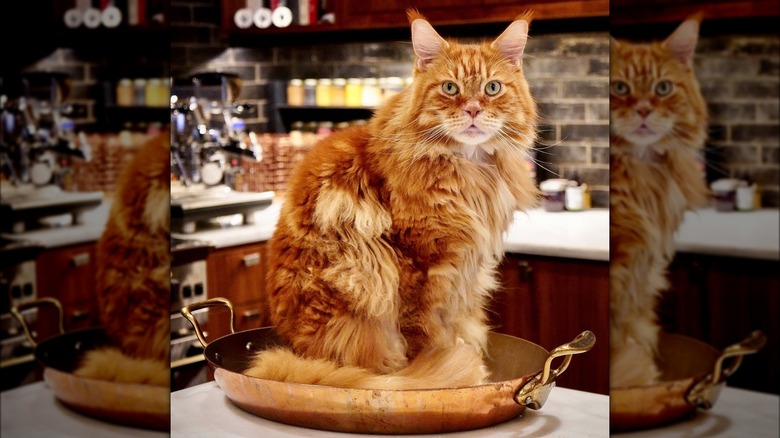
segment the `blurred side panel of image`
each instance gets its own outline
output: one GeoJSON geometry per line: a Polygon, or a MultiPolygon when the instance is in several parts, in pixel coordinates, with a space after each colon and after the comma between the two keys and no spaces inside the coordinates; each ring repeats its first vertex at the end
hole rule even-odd
{"type": "MultiPolygon", "coordinates": [[[[661,281],[652,277],[649,263],[637,268],[635,277],[657,285],[648,301],[657,329],[655,361],[659,375],[653,382],[633,386],[613,383],[628,380],[628,372],[615,371],[619,349],[629,349],[632,341],[612,349],[611,432],[620,436],[645,436],[662,432],[672,436],[715,434],[777,437],[780,352],[780,329],[777,310],[780,285],[780,225],[779,96],[780,40],[775,24],[780,13],[780,7],[776,1],[724,2],[664,2],[612,0],[610,10],[612,142],[611,186],[615,189],[617,179],[631,179],[655,169],[662,173],[658,187],[688,172],[688,182],[666,192],[659,203],[668,215],[683,194],[688,201],[675,224],[657,210],[645,209],[632,221],[614,193],[611,200],[612,272],[631,254],[662,254],[661,281]],[[618,239],[638,218],[657,234],[638,247],[628,238],[618,239]],[[678,124],[673,142],[649,141],[660,120],[678,124]],[[622,155],[625,164],[633,152],[635,167],[623,166],[621,176],[614,157],[622,155]],[[671,156],[680,157],[686,148],[694,153],[670,166],[671,156]],[[671,230],[668,245],[658,238],[665,226],[671,230]],[[634,147],[631,153],[618,151],[627,145],[634,147]],[[666,60],[649,66],[653,57],[666,60]],[[688,91],[687,99],[675,100],[688,91]]],[[[628,301],[618,303],[617,296],[638,298],[643,294],[622,290],[612,275],[612,325],[628,301]]],[[[634,336],[613,326],[613,341],[634,336]]],[[[632,194],[638,199],[653,190],[632,194]]]]}
{"type": "Polygon", "coordinates": [[[4,56],[0,81],[0,326],[2,381],[2,436],[164,436],[168,431],[169,357],[169,148],[170,100],[169,71],[168,0],[64,1],[3,2],[0,14],[15,26],[3,28],[4,56]]]}

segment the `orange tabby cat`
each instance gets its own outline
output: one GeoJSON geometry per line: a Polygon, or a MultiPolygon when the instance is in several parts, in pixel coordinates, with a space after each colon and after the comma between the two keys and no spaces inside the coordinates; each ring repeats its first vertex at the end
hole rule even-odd
{"type": "Polygon", "coordinates": [[[495,41],[469,45],[443,39],[419,13],[409,12],[416,63],[413,83],[378,109],[369,125],[341,131],[323,140],[313,148],[291,177],[278,225],[268,248],[271,321],[293,348],[260,352],[245,373],[260,378],[358,388],[401,389],[462,386],[483,382],[487,376],[482,361],[488,334],[485,307],[496,285],[495,272],[503,253],[502,235],[512,220],[514,211],[534,205],[539,197],[535,183],[523,164],[525,153],[535,140],[536,108],[523,74],[522,55],[526,43],[529,17],[518,17],[495,41]]]}
{"type": "Polygon", "coordinates": [[[149,139],[137,152],[120,177],[105,229],[98,241],[96,287],[101,325],[116,348],[96,349],[87,353],[75,375],[129,383],[146,383],[165,386],[169,384],[170,315],[169,310],[170,303],[169,200],[170,182],[168,136],[163,132],[149,139]]]}
{"type": "Polygon", "coordinates": [[[694,17],[683,22],[669,37],[662,41],[646,43],[613,40],[611,46],[611,91],[610,206],[611,228],[610,301],[611,387],[619,387],[652,383],[660,377],[654,361],[659,329],[655,307],[659,294],[668,287],[667,268],[675,252],[673,236],[683,218],[685,210],[703,207],[708,203],[709,195],[705,180],[696,162],[697,155],[703,148],[707,127],[706,107],[692,69],[694,50],[698,39],[699,17],[694,17]]]}

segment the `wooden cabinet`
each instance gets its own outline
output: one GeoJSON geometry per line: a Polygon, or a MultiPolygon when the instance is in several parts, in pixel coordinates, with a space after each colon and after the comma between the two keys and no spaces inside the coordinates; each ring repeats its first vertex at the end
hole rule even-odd
{"type": "Polygon", "coordinates": [[[704,20],[723,19],[762,18],[780,15],[780,4],[775,0],[687,0],[683,1],[675,0],[610,0],[610,24],[619,26],[645,23],[678,22],[697,12],[702,12],[704,20]]]}
{"type": "Polygon", "coordinates": [[[67,246],[54,248],[43,251],[36,259],[36,273],[37,297],[53,297],[60,301],[63,307],[64,328],[66,332],[78,329],[91,327],[99,325],[97,300],[95,288],[96,263],[96,250],[95,241],[67,246]]]}
{"type": "Polygon", "coordinates": [[[484,23],[510,22],[519,15],[528,11],[534,11],[534,18],[538,20],[592,17],[607,17],[609,13],[609,0],[555,0],[524,2],[513,0],[426,0],[408,1],[365,0],[358,2],[332,2],[331,11],[335,16],[335,24],[322,24],[306,26],[291,25],[285,28],[272,27],[261,29],[254,26],[244,29],[239,28],[234,21],[235,12],[247,6],[244,0],[222,0],[222,8],[221,31],[226,34],[266,34],[325,33],[336,31],[371,30],[381,29],[406,28],[408,24],[406,13],[407,8],[417,8],[433,25],[470,25],[484,23]]]}
{"type": "MultiPolygon", "coordinates": [[[[265,293],[266,253],[266,242],[260,242],[237,246],[215,249],[209,255],[207,261],[207,286],[209,298],[224,297],[232,302],[235,313],[235,331],[241,331],[269,325],[267,298],[265,293]]],[[[209,314],[209,326],[212,331],[227,334],[227,320],[218,309],[209,314]]]]}
{"type": "Polygon", "coordinates": [[[557,386],[604,394],[608,394],[609,376],[609,262],[513,254],[507,254],[501,266],[501,288],[495,295],[490,309],[491,321],[497,332],[509,334],[535,343],[549,350],[570,341],[583,330],[591,330],[596,336],[596,344],[591,351],[573,357],[571,365],[557,381],[557,386]]]}
{"type": "Polygon", "coordinates": [[[739,370],[728,379],[728,385],[765,392],[780,393],[780,380],[776,371],[780,368],[780,320],[777,316],[777,310],[780,306],[780,265],[777,261],[678,253],[670,268],[670,289],[662,297],[659,307],[659,317],[666,330],[700,339],[718,349],[722,349],[741,340],[754,330],[761,329],[767,336],[767,344],[760,352],[745,357],[739,370]]]}

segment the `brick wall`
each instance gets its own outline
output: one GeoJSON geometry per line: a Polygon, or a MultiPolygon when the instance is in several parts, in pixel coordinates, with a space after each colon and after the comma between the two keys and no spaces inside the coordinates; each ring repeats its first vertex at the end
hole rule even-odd
{"type": "MultiPolygon", "coordinates": [[[[216,70],[233,72],[241,76],[243,84],[239,101],[258,105],[258,117],[247,120],[249,127],[257,132],[273,131],[273,107],[269,103],[269,86],[277,81],[284,82],[292,78],[310,78],[411,76],[414,55],[409,41],[372,41],[302,46],[298,45],[273,45],[278,36],[268,37],[267,44],[259,38],[255,47],[227,47],[227,41],[220,36],[218,26],[219,14],[218,1],[177,2],[171,3],[172,19],[172,74],[185,77],[195,72],[216,70]]],[[[542,118],[540,140],[536,147],[537,175],[540,180],[558,176],[571,178],[575,176],[593,187],[593,205],[599,207],[608,206],[608,59],[609,53],[607,32],[537,35],[530,39],[526,51],[526,74],[539,105],[542,118]]],[[[174,87],[174,92],[185,94],[193,90],[185,85],[174,87]]]]}
{"type": "Polygon", "coordinates": [[[733,35],[702,38],[698,46],[695,68],[704,96],[708,103],[711,124],[707,150],[708,180],[724,177],[746,177],[758,184],[762,191],[763,206],[777,208],[780,204],[779,184],[780,180],[780,141],[778,105],[780,82],[780,39],[776,35],[733,35]]]}

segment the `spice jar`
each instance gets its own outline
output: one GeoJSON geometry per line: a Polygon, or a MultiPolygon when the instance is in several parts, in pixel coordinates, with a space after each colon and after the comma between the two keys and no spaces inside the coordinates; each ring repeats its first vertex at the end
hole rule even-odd
{"type": "Polygon", "coordinates": [[[371,107],[378,106],[381,102],[381,90],[379,86],[377,78],[367,78],[363,80],[362,99],[362,106],[371,107]]]}
{"type": "Polygon", "coordinates": [[[116,88],[116,104],[119,106],[132,106],[134,103],[134,90],[132,81],[128,78],[124,78],[119,81],[116,88]]]}
{"type": "Polygon", "coordinates": [[[317,81],[315,97],[317,107],[318,106],[332,106],[332,80],[327,78],[322,78],[317,81]]]}
{"type": "Polygon", "coordinates": [[[346,96],[345,91],[346,83],[346,79],[342,78],[334,78],[333,83],[331,97],[331,104],[334,106],[346,106],[346,96]]]}
{"type": "Polygon", "coordinates": [[[146,90],[147,80],[143,78],[137,78],[133,81],[134,91],[134,100],[133,104],[136,106],[146,106],[146,90]]]}
{"type": "Polygon", "coordinates": [[[158,107],[165,106],[168,102],[168,91],[164,84],[163,80],[159,78],[152,78],[147,81],[145,92],[145,100],[147,106],[158,107]]]}
{"type": "Polygon", "coordinates": [[[540,189],[542,193],[542,203],[545,211],[552,212],[564,211],[566,193],[566,189],[570,184],[567,179],[558,178],[554,178],[543,181],[540,185],[540,189]]]}
{"type": "Polygon", "coordinates": [[[302,79],[293,79],[288,82],[287,88],[287,104],[293,106],[300,106],[304,104],[304,85],[302,79]]]}
{"type": "Polygon", "coordinates": [[[304,79],[304,105],[311,106],[316,105],[316,93],[317,79],[304,79]]]}
{"type": "Polygon", "coordinates": [[[390,77],[386,79],[385,87],[383,91],[383,99],[387,99],[399,93],[403,89],[404,85],[404,80],[399,77],[390,77]]]}
{"type": "Polygon", "coordinates": [[[362,105],[362,89],[363,83],[362,79],[358,78],[348,78],[345,86],[346,106],[353,107],[358,107],[362,105]]]}

